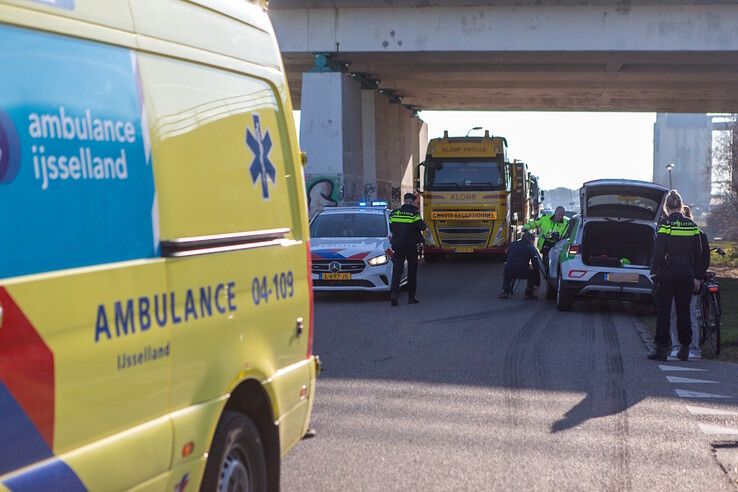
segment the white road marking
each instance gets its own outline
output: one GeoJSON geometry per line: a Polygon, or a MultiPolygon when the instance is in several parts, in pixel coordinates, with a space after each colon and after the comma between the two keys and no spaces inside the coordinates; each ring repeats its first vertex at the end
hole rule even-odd
{"type": "Polygon", "coordinates": [[[666,376],[667,380],[671,383],[676,383],[697,384],[701,383],[704,384],[717,384],[717,381],[697,379],[675,376],[666,376]]]}
{"type": "Polygon", "coordinates": [[[729,399],[733,398],[731,396],[716,394],[706,393],[679,389],[675,389],[676,396],[683,398],[700,398],[729,399]]]}
{"type": "Polygon", "coordinates": [[[703,433],[710,435],[738,435],[738,429],[735,429],[707,424],[697,423],[703,433]]]}
{"type": "Polygon", "coordinates": [[[700,372],[704,372],[708,371],[706,369],[694,368],[685,367],[681,366],[661,365],[659,365],[659,368],[663,371],[687,371],[700,372]]]}
{"type": "Polygon", "coordinates": [[[688,410],[692,415],[701,416],[738,416],[738,412],[733,412],[724,410],[714,409],[703,407],[699,407],[695,406],[685,405],[688,410]]]}

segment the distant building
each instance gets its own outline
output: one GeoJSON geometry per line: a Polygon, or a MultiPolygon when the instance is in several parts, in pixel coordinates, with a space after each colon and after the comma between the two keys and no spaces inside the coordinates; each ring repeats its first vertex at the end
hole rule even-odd
{"type": "Polygon", "coordinates": [[[667,164],[674,164],[671,174],[672,188],[678,190],[683,197],[686,204],[690,205],[696,218],[703,218],[709,211],[712,188],[711,175],[712,134],[713,126],[712,117],[706,114],[658,113],[654,126],[653,181],[668,187],[670,186],[667,164]]]}
{"type": "Polygon", "coordinates": [[[543,205],[543,208],[549,208],[553,210],[558,206],[563,206],[568,211],[579,212],[580,206],[579,190],[574,190],[562,187],[544,191],[545,197],[543,205]]]}

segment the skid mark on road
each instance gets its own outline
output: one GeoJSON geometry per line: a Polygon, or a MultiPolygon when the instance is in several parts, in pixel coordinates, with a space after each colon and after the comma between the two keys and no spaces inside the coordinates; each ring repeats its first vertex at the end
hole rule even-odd
{"type": "Polygon", "coordinates": [[[499,316],[507,314],[518,314],[522,308],[516,303],[511,303],[511,305],[496,309],[483,311],[462,315],[458,315],[440,318],[431,319],[422,321],[421,323],[436,324],[465,323],[471,321],[488,319],[492,320],[499,316]]]}
{"type": "Polygon", "coordinates": [[[615,420],[617,440],[615,450],[616,457],[613,473],[609,474],[611,482],[608,487],[620,490],[627,490],[631,488],[630,461],[628,444],[629,428],[627,409],[627,393],[624,380],[624,367],[619,339],[609,304],[602,314],[602,329],[606,347],[608,390],[605,410],[607,415],[613,415],[615,420]]]}
{"type": "Polygon", "coordinates": [[[524,423],[521,419],[522,402],[521,401],[520,390],[524,388],[524,359],[526,352],[530,350],[530,341],[535,331],[539,329],[551,316],[552,311],[547,309],[543,304],[528,321],[521,326],[512,339],[505,358],[503,372],[503,382],[506,389],[506,405],[508,413],[508,418],[512,426],[518,426],[524,423]]]}

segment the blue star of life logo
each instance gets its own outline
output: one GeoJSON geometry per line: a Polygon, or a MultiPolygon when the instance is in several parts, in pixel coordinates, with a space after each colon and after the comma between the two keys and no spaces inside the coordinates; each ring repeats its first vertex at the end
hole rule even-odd
{"type": "Polygon", "coordinates": [[[248,146],[254,155],[253,160],[249,168],[253,184],[260,180],[263,198],[265,200],[269,198],[269,191],[268,180],[276,185],[276,170],[269,158],[269,154],[272,148],[272,143],[268,129],[263,136],[262,133],[259,116],[256,114],[253,115],[254,128],[254,132],[247,128],[245,140],[248,146]]]}

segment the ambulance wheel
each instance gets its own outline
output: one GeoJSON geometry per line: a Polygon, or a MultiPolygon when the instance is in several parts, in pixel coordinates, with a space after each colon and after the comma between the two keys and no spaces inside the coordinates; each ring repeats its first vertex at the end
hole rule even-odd
{"type": "Polygon", "coordinates": [[[240,413],[232,411],[225,411],[220,420],[211,447],[201,487],[201,491],[266,491],[267,473],[264,449],[261,437],[254,423],[247,417],[240,413]]]}

